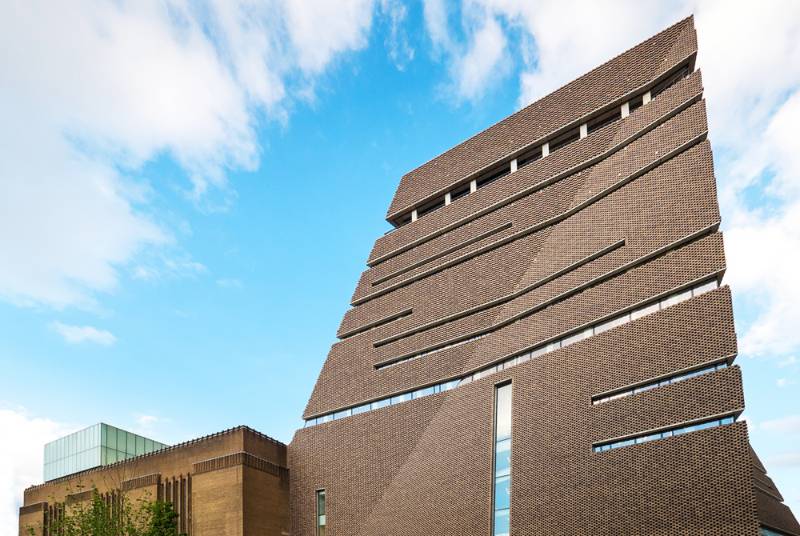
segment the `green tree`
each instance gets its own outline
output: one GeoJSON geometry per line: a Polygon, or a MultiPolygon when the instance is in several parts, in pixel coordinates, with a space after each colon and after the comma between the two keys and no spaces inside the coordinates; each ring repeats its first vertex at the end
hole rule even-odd
{"type": "MultiPolygon", "coordinates": [[[[60,536],[182,536],[178,531],[178,515],[171,504],[163,501],[140,498],[135,501],[130,500],[123,493],[110,497],[101,495],[96,489],[92,489],[91,498],[87,501],[79,501],[68,505],[60,504],[57,509],[58,513],[48,523],[48,533],[60,536]]],[[[36,529],[28,527],[28,533],[32,536],[36,535],[36,529]]]]}

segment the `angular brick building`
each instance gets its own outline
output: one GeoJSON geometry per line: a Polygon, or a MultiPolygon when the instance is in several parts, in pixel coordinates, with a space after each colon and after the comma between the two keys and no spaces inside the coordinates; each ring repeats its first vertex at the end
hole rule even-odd
{"type": "Polygon", "coordinates": [[[760,527],[798,535],[800,529],[748,444],[747,423],[736,421],[744,406],[729,288],[720,285],[726,268],[701,75],[694,67],[697,48],[693,19],[684,20],[403,176],[386,217],[398,227],[376,241],[342,324],[306,409],[307,427],[296,434],[289,451],[293,535],[315,535],[315,491],[325,490],[325,529],[334,535],[497,535],[758,534],[760,527]]]}
{"type": "MultiPolygon", "coordinates": [[[[694,67],[697,48],[692,18],[675,25],[403,176],[386,217],[397,228],[377,240],[304,414],[306,423],[287,448],[244,428],[242,442],[194,453],[207,439],[119,463],[130,471],[125,486],[149,485],[169,500],[186,501],[186,528],[191,535],[290,534],[298,536],[449,535],[800,535],[800,527],[748,443],[747,423],[736,420],[745,408],[729,288],[721,284],[726,267],[701,77],[694,67]],[[180,497],[158,487],[178,473],[180,497]]],[[[21,517],[48,512],[47,493],[83,478],[94,482],[115,465],[27,490],[21,517]]]]}

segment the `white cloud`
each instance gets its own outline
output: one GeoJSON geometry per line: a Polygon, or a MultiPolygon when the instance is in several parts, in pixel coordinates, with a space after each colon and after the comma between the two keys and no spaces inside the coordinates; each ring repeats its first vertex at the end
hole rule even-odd
{"type": "MultiPolygon", "coordinates": [[[[358,0],[343,2],[272,0],[213,1],[200,7],[179,0],[123,2],[80,0],[68,4],[35,1],[0,4],[0,117],[0,247],[6,262],[0,263],[0,299],[23,305],[92,307],[99,293],[111,292],[119,285],[120,269],[152,249],[168,256],[177,239],[152,208],[158,177],[141,177],[145,164],[163,156],[174,160],[188,175],[187,194],[202,207],[226,207],[236,195],[225,178],[231,169],[253,170],[259,165],[260,151],[255,129],[259,116],[284,121],[293,95],[310,95],[316,78],[341,54],[366,46],[373,8],[371,1],[358,0]]],[[[152,273],[152,265],[137,272],[152,273]]]]}
{"type": "Polygon", "coordinates": [[[434,48],[434,52],[439,53],[443,50],[448,51],[452,51],[453,45],[448,26],[448,19],[447,4],[442,0],[424,0],[424,16],[425,26],[434,48]]]}
{"type": "Polygon", "coordinates": [[[31,416],[23,410],[0,408],[0,428],[3,432],[4,441],[0,441],[0,527],[7,527],[0,530],[5,534],[15,534],[18,523],[18,509],[22,502],[22,491],[32,484],[41,483],[43,479],[43,448],[45,443],[74,431],[72,427],[46,419],[31,416]]]}
{"type": "Polygon", "coordinates": [[[158,417],[151,415],[141,415],[136,418],[136,422],[138,426],[142,427],[146,427],[151,426],[160,420],[158,417]]]}
{"type": "Polygon", "coordinates": [[[794,380],[786,378],[780,378],[776,380],[776,385],[780,388],[782,388],[793,385],[796,383],[794,380]]]}
{"type": "Polygon", "coordinates": [[[532,2],[505,0],[487,0],[494,10],[521,28],[531,39],[521,41],[522,52],[526,60],[527,67],[520,77],[520,104],[525,105],[541,97],[664,28],[689,13],[680,2],[656,6],[635,0],[618,0],[610,4],[577,0],[551,0],[532,2]],[[564,23],[553,24],[554,19],[564,23]]]}
{"type": "Polygon", "coordinates": [[[434,56],[443,56],[447,62],[451,80],[443,86],[448,97],[452,94],[459,101],[467,100],[472,101],[483,97],[487,90],[504,78],[510,70],[509,58],[507,54],[507,37],[499,21],[492,13],[477,2],[466,2],[461,8],[461,25],[464,29],[464,42],[459,41],[449,27],[449,15],[446,3],[436,0],[426,0],[424,7],[425,24],[433,45],[434,56]]]}
{"type": "Polygon", "coordinates": [[[407,7],[403,4],[394,0],[381,0],[381,10],[388,19],[389,23],[389,33],[385,39],[385,43],[388,49],[390,58],[394,63],[398,70],[403,71],[408,64],[414,59],[415,51],[413,47],[409,44],[408,36],[404,28],[407,17],[407,7]]]}
{"type": "Polygon", "coordinates": [[[286,0],[284,6],[286,13],[286,24],[290,38],[297,52],[297,59],[301,68],[311,74],[321,72],[338,53],[359,49],[365,46],[372,20],[373,4],[371,0],[342,0],[335,2],[324,0],[309,0],[302,2],[286,0]]]}
{"type": "Polygon", "coordinates": [[[800,467],[800,452],[789,452],[772,456],[767,459],[767,464],[771,467],[800,467]]]}
{"type": "Polygon", "coordinates": [[[761,423],[761,429],[771,432],[777,432],[783,434],[796,433],[800,433],[800,415],[792,415],[784,417],[765,421],[761,423]]]}
{"type": "Polygon", "coordinates": [[[727,282],[732,285],[736,298],[751,308],[753,321],[740,328],[740,349],[744,355],[786,354],[800,348],[800,307],[800,286],[797,282],[796,267],[800,261],[800,136],[795,135],[800,119],[800,3],[790,0],[770,2],[755,9],[745,0],[685,0],[657,5],[630,0],[601,3],[584,0],[464,0],[460,5],[463,38],[459,39],[450,20],[456,9],[440,0],[426,0],[424,13],[427,31],[450,76],[450,86],[461,99],[479,99],[513,61],[521,62],[519,103],[524,106],[694,11],[700,49],[697,64],[702,68],[716,162],[728,262],[727,282]],[[503,42],[510,58],[498,55],[503,42]],[[491,45],[480,45],[481,38],[491,45]]]}
{"type": "Polygon", "coordinates": [[[467,51],[455,64],[455,70],[457,74],[456,88],[459,95],[467,99],[474,99],[482,96],[486,88],[506,71],[501,62],[503,59],[506,46],[506,40],[504,32],[496,19],[490,16],[485,16],[482,20],[479,27],[475,32],[472,40],[467,51]]]}
{"type": "Polygon", "coordinates": [[[53,322],[51,325],[52,329],[58,333],[68,344],[78,344],[88,342],[105,346],[113,345],[117,339],[111,332],[90,326],[80,326],[64,324],[60,322],[53,322]]]}

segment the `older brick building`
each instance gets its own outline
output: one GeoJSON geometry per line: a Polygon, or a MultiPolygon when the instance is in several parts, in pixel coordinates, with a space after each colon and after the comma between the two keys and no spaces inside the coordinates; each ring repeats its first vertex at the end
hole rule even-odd
{"type": "MultiPolygon", "coordinates": [[[[106,490],[147,486],[183,506],[190,534],[395,535],[624,535],[631,534],[800,535],[800,528],[748,443],[747,423],[736,421],[744,406],[729,288],[720,285],[726,268],[700,71],[695,71],[696,37],[691,17],[677,24],[403,176],[387,216],[397,228],[377,240],[304,414],[306,425],[287,448],[244,428],[121,463],[130,477],[106,490]]],[[[45,517],[49,496],[70,478],[27,490],[20,523],[45,517]]]]}

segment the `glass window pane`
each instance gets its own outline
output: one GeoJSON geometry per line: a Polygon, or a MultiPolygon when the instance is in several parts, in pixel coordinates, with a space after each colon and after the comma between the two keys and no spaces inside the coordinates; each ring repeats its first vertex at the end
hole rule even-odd
{"type": "Polygon", "coordinates": [[[510,476],[505,476],[496,478],[495,485],[495,509],[497,510],[510,508],[510,476]]]}
{"type": "Polygon", "coordinates": [[[389,399],[382,399],[384,400],[380,400],[373,402],[372,403],[372,408],[373,410],[381,408],[389,405],[389,399]]]}
{"type": "Polygon", "coordinates": [[[406,393],[404,394],[403,394],[391,397],[390,402],[392,405],[407,401],[411,399],[411,395],[410,393],[406,393]]]}
{"type": "Polygon", "coordinates": [[[107,447],[117,450],[119,449],[118,444],[118,429],[111,427],[107,427],[107,447]]]}
{"type": "Polygon", "coordinates": [[[503,510],[495,511],[494,534],[496,536],[507,536],[510,532],[510,510],[507,509],[503,510]]]}
{"type": "Polygon", "coordinates": [[[365,405],[358,406],[352,409],[352,413],[353,415],[357,415],[366,412],[370,410],[370,404],[363,404],[365,405]]]}
{"type": "Polygon", "coordinates": [[[317,512],[319,516],[325,515],[325,492],[326,491],[322,490],[317,493],[317,512]]]}
{"type": "Polygon", "coordinates": [[[325,490],[318,490],[316,496],[317,500],[316,511],[316,530],[317,536],[324,536],[326,524],[326,494],[325,490]]]}
{"type": "Polygon", "coordinates": [[[511,383],[497,388],[496,399],[496,440],[500,441],[511,436],[511,383]]]}
{"type": "Polygon", "coordinates": [[[511,440],[507,439],[497,443],[495,457],[495,476],[506,476],[510,474],[510,468],[511,440]]]}

